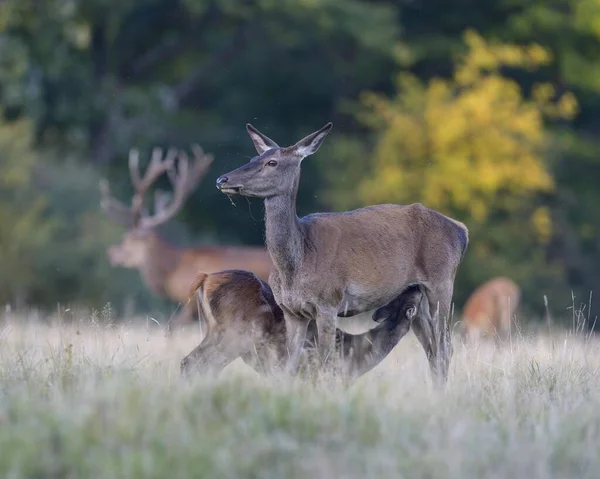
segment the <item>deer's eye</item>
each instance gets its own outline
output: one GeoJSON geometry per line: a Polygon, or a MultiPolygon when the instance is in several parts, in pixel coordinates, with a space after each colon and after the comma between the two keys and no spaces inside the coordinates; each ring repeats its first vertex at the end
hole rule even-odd
{"type": "Polygon", "coordinates": [[[267,166],[273,167],[277,166],[277,161],[275,160],[271,160],[266,163],[267,166]]]}

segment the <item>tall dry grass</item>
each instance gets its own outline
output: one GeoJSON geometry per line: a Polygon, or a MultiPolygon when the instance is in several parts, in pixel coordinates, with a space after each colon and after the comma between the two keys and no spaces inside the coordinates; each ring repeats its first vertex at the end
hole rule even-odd
{"type": "Polygon", "coordinates": [[[514,337],[506,348],[498,349],[488,343],[465,347],[457,339],[448,390],[440,395],[430,387],[426,358],[411,333],[382,364],[350,387],[325,382],[315,387],[260,378],[240,361],[229,366],[218,379],[198,377],[186,382],[179,377],[179,360],[200,340],[196,330],[168,340],[155,327],[103,326],[83,320],[70,326],[13,321],[0,326],[0,478],[176,478],[293,477],[522,478],[598,477],[600,473],[600,343],[583,335],[564,333],[514,337]]]}

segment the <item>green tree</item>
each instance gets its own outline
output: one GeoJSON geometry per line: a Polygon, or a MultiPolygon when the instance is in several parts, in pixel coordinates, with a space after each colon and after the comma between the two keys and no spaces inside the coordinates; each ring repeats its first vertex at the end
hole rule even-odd
{"type": "MultiPolygon", "coordinates": [[[[211,213],[201,206],[188,208],[184,216],[193,228],[210,238],[258,243],[262,241],[262,228],[247,214],[235,209],[211,185],[218,174],[242,162],[236,154],[251,155],[252,148],[242,125],[251,120],[282,141],[291,141],[328,119],[336,120],[339,102],[383,82],[379,71],[392,61],[399,30],[396,9],[391,2],[370,2],[359,0],[278,1],[266,0],[238,1],[226,0],[154,0],[113,2],[104,0],[64,1],[6,0],[0,11],[0,41],[7,49],[0,72],[0,100],[12,116],[25,115],[34,122],[38,144],[55,149],[61,155],[75,153],[100,165],[110,165],[111,176],[116,182],[126,171],[126,154],[133,145],[148,150],[155,145],[185,147],[196,140],[218,157],[212,171],[189,204],[211,204],[211,213]]],[[[317,181],[307,182],[299,202],[308,210],[314,209],[317,181]]],[[[123,180],[117,193],[129,193],[123,180]]],[[[253,210],[260,217],[259,205],[252,202],[253,210]]],[[[307,175],[314,176],[317,170],[308,167],[307,175]]]]}
{"type": "MultiPolygon", "coordinates": [[[[554,277],[554,287],[563,286],[560,267],[548,262],[545,248],[553,234],[550,209],[542,204],[543,195],[553,191],[555,185],[544,160],[549,138],[544,123],[545,117],[572,118],[578,108],[573,95],[566,93],[556,100],[553,87],[548,83],[533,85],[531,99],[527,99],[518,83],[502,74],[502,67],[535,69],[550,62],[550,53],[536,45],[525,47],[509,44],[491,43],[469,30],[464,36],[469,51],[458,59],[453,77],[449,79],[435,78],[424,84],[412,74],[399,74],[396,93],[392,98],[372,93],[363,95],[359,119],[374,131],[376,136],[370,166],[356,186],[355,194],[351,199],[344,191],[339,198],[334,194],[332,198],[345,207],[386,202],[407,203],[417,201],[463,220],[471,228],[471,244],[459,284],[470,284],[471,288],[491,275],[504,274],[514,278],[534,295],[536,290],[527,286],[535,277],[554,277]]],[[[344,182],[337,191],[347,189],[344,182]]]]}
{"type": "Polygon", "coordinates": [[[597,185],[600,174],[600,160],[597,154],[600,144],[596,133],[600,125],[598,112],[600,105],[600,6],[595,0],[560,0],[551,4],[538,0],[522,4],[520,9],[509,16],[500,33],[505,38],[520,41],[537,41],[552,53],[556,60],[545,70],[538,72],[537,79],[552,81],[558,91],[572,90],[580,101],[581,112],[575,120],[572,131],[558,131],[555,151],[551,158],[551,170],[557,185],[556,192],[550,204],[557,233],[554,238],[551,249],[553,258],[564,264],[568,284],[580,298],[587,298],[591,290],[597,293],[600,289],[600,277],[597,273],[600,267],[600,212],[596,206],[600,198],[597,185]]]}
{"type": "Polygon", "coordinates": [[[26,119],[0,123],[0,271],[0,303],[21,306],[30,304],[54,309],[57,304],[76,304],[100,310],[111,300],[120,310],[128,296],[137,299],[139,303],[158,305],[143,288],[130,286],[133,273],[111,269],[105,255],[106,245],[120,239],[121,232],[104,218],[97,208],[99,197],[97,186],[100,177],[91,165],[86,166],[70,161],[58,165],[50,156],[32,148],[33,127],[26,119]]]}
{"type": "MultiPolygon", "coordinates": [[[[133,146],[140,148],[145,159],[154,145],[184,147],[196,141],[216,156],[215,164],[179,218],[192,228],[196,241],[263,243],[262,205],[250,201],[249,212],[245,201],[236,208],[214,188],[214,179],[222,172],[240,164],[253,151],[243,125],[251,120],[284,144],[312,130],[327,119],[337,120],[339,103],[363,90],[385,82],[379,72],[392,62],[399,31],[396,8],[391,2],[354,0],[285,1],[180,0],[110,1],[106,0],[7,0],[0,5],[0,101],[8,120],[26,118],[33,126],[36,150],[56,166],[46,170],[54,179],[48,193],[50,214],[58,216],[58,237],[78,239],[70,248],[79,251],[54,274],[54,264],[69,248],[49,250],[41,260],[48,284],[36,284],[35,302],[49,303],[53,296],[72,299],[78,294],[98,301],[98,285],[105,276],[106,258],[98,246],[107,236],[84,227],[83,218],[99,211],[93,174],[71,162],[92,163],[109,176],[115,194],[126,199],[131,193],[127,175],[127,151],[133,146]],[[70,210],[63,201],[72,194],[90,211],[78,210],[77,220],[69,223],[61,212],[70,210]],[[82,279],[76,265],[83,257],[88,268],[98,268],[97,277],[82,279]],[[60,175],[73,174],[78,180],[60,179],[60,175]]],[[[316,209],[319,184],[316,168],[307,167],[299,207],[307,212],[316,209]]]]}
{"type": "Polygon", "coordinates": [[[53,219],[45,217],[46,202],[36,189],[31,187],[35,167],[38,157],[31,147],[31,127],[25,119],[17,122],[0,123],[0,199],[0,301],[4,304],[14,300],[23,303],[29,299],[30,286],[36,281],[36,254],[50,238],[55,226],[53,219]]]}

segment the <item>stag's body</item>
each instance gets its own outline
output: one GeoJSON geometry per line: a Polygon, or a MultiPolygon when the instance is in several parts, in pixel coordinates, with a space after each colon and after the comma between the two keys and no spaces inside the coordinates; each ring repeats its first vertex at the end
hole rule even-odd
{"type": "Polygon", "coordinates": [[[264,248],[240,246],[212,246],[180,247],[167,242],[156,232],[156,227],[172,218],[181,208],[185,200],[207,171],[212,159],[195,146],[195,163],[189,169],[187,156],[179,152],[180,163],[183,162],[183,171],[176,173],[174,163],[177,154],[171,150],[164,161],[160,150],[155,149],[146,174],[142,177],[139,172],[137,151],[130,152],[130,167],[131,179],[136,192],[129,207],[110,196],[107,183],[102,184],[102,206],[109,215],[129,227],[121,243],[112,246],[107,250],[111,265],[137,269],[148,288],[157,295],[184,305],[179,313],[168,323],[169,331],[193,321],[196,311],[196,302],[186,304],[189,287],[200,270],[211,273],[226,269],[243,268],[256,273],[260,278],[267,279],[271,268],[270,257],[264,248]],[[174,199],[169,204],[167,196],[160,192],[156,197],[154,216],[149,216],[142,211],[144,196],[155,181],[164,173],[168,173],[174,188],[174,199]]]}
{"type": "MultiPolygon", "coordinates": [[[[286,325],[283,313],[276,302],[269,285],[250,272],[234,270],[209,274],[200,274],[191,289],[189,297],[195,296],[200,306],[199,313],[203,327],[207,333],[202,343],[183,359],[181,365],[182,373],[188,373],[195,366],[201,366],[214,373],[220,372],[227,364],[240,357],[261,375],[276,372],[287,360],[286,325]]],[[[369,371],[382,361],[409,330],[412,319],[428,307],[419,287],[412,287],[386,306],[377,310],[372,319],[382,323],[363,334],[355,335],[336,329],[336,355],[342,359],[344,376],[353,379],[369,371]]],[[[315,323],[311,321],[302,351],[307,362],[314,357],[317,334],[315,323]]]]}
{"type": "Polygon", "coordinates": [[[479,286],[471,295],[465,304],[463,312],[463,325],[467,338],[472,340],[478,339],[481,334],[489,334],[499,339],[507,336],[510,332],[512,318],[518,307],[521,295],[519,286],[508,278],[499,277],[490,280],[479,286]]]}
{"type": "Polygon", "coordinates": [[[262,279],[267,280],[270,272],[271,262],[266,249],[259,247],[212,246],[182,247],[167,242],[154,231],[149,231],[141,234],[129,233],[120,244],[112,246],[109,250],[109,258],[112,265],[137,269],[146,285],[155,294],[182,305],[181,311],[169,323],[170,331],[193,322],[197,312],[195,302],[187,303],[189,286],[196,278],[199,271],[211,273],[225,269],[244,268],[254,272],[262,279]]]}
{"type": "Polygon", "coordinates": [[[224,193],[263,197],[265,201],[266,243],[274,265],[269,281],[276,300],[284,312],[292,354],[289,370],[293,374],[297,367],[298,356],[309,320],[315,320],[319,331],[319,345],[324,362],[332,354],[334,344],[336,316],[350,316],[376,309],[396,298],[410,285],[419,284],[424,288],[433,317],[429,314],[420,315],[414,322],[414,331],[426,352],[434,378],[445,382],[452,350],[448,320],[456,271],[468,245],[468,231],[464,225],[420,204],[404,205],[378,205],[341,213],[318,213],[298,219],[295,206],[302,159],[316,151],[331,128],[329,124],[291,147],[282,148],[248,124],[248,130],[260,155],[249,163],[219,178],[216,184],[224,193]]]}

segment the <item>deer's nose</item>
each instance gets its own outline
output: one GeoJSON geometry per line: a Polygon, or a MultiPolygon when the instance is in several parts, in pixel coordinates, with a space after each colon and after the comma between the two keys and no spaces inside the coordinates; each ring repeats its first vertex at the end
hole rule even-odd
{"type": "Polygon", "coordinates": [[[218,187],[222,186],[228,182],[228,177],[226,176],[220,176],[216,181],[217,187],[218,187]]]}

